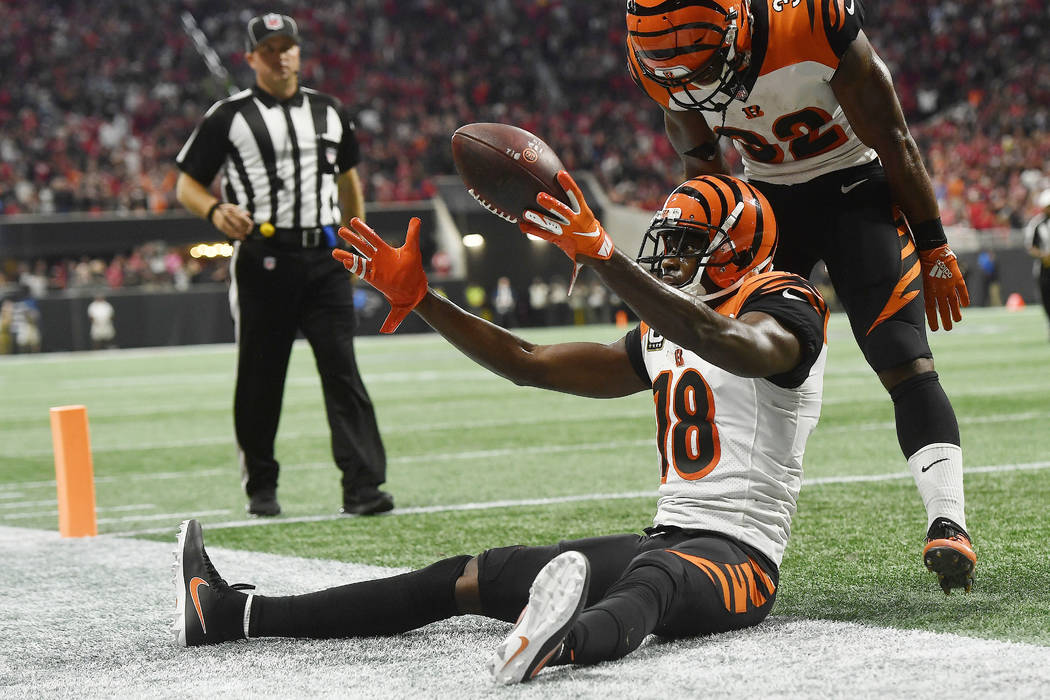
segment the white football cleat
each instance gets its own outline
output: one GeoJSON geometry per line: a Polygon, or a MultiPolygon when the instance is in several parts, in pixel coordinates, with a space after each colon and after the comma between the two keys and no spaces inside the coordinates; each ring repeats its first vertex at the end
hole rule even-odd
{"type": "Polygon", "coordinates": [[[497,647],[487,666],[495,681],[502,684],[525,682],[533,678],[556,653],[585,605],[589,586],[590,568],[586,556],[577,551],[567,551],[552,559],[537,575],[530,589],[529,600],[510,635],[497,647]]]}

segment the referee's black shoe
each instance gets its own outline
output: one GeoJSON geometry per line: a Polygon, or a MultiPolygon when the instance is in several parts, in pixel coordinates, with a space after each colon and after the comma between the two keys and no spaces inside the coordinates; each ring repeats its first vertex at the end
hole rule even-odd
{"type": "Polygon", "coordinates": [[[276,491],[272,489],[262,490],[250,495],[247,510],[250,515],[262,517],[270,517],[279,515],[281,511],[280,505],[276,498],[276,491]]]}
{"type": "Polygon", "coordinates": [[[372,515],[389,511],[394,508],[393,498],[390,494],[372,486],[358,488],[351,492],[344,492],[343,505],[341,509],[341,514],[354,515],[372,515]]]}

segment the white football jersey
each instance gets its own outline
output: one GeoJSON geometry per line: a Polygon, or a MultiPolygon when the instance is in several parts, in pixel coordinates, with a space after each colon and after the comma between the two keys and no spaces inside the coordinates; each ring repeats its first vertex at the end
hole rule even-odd
{"type": "Polygon", "coordinates": [[[826,352],[827,306],[815,288],[799,276],[770,271],[752,278],[717,311],[731,317],[750,311],[765,311],[798,336],[802,349],[802,361],[792,372],[767,378],[747,378],[734,375],[663,338],[658,331],[643,324],[627,338],[633,364],[653,384],[661,481],[654,525],[720,532],[758,549],[778,566],[782,560],[802,480],[802,463],[805,444],[819,417],[826,352]]]}
{"type": "MultiPolygon", "coordinates": [[[[751,91],[745,101],[734,100],[727,108],[724,125],[719,114],[707,113],[705,117],[715,133],[732,139],[742,158],[746,178],[778,184],[798,184],[833,171],[869,163],[878,156],[856,136],[829,83],[847,46],[858,36],[863,19],[863,6],[859,0],[828,0],[818,3],[783,0],[754,0],[751,4],[753,26],[750,69],[743,76],[751,91]]],[[[629,67],[633,78],[653,100],[673,111],[687,110],[682,87],[669,91],[644,76],[628,46],[629,67]]]]}

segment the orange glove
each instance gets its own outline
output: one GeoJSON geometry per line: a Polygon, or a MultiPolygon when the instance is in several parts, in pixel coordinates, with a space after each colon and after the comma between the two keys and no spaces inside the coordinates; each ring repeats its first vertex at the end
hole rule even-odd
{"type": "Polygon", "coordinates": [[[961,321],[961,307],[969,307],[969,295],[954,252],[945,244],[932,249],[918,252],[922,274],[924,290],[926,313],[930,328],[934,331],[938,330],[937,314],[938,310],[945,330],[952,330],[952,319],[957,322],[961,321]]]}
{"type": "Polygon", "coordinates": [[[580,189],[568,172],[562,170],[556,176],[569,198],[573,207],[568,206],[546,192],[539,193],[536,198],[537,203],[548,215],[527,209],[523,214],[524,221],[519,222],[519,228],[524,233],[533,235],[556,244],[574,263],[578,254],[601,259],[610,259],[614,248],[612,241],[588,206],[580,189]]]}
{"type": "Polygon", "coordinates": [[[381,333],[392,333],[427,293],[428,283],[422,264],[419,246],[419,229],[421,222],[416,216],[411,219],[407,231],[405,244],[399,248],[392,248],[372,229],[355,216],[350,223],[352,230],[342,227],[338,231],[339,235],[351,245],[356,252],[339,249],[332,250],[333,257],[344,265],[349,271],[370,284],[387,298],[392,307],[381,328],[381,333]]]}

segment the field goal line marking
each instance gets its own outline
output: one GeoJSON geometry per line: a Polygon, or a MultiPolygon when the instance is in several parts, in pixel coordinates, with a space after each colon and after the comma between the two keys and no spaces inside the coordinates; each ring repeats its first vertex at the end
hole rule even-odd
{"type": "MultiPolygon", "coordinates": [[[[409,508],[397,508],[381,517],[506,508],[592,501],[597,500],[622,500],[634,498],[656,498],[656,490],[605,494],[584,494],[555,497],[413,507],[409,508]]],[[[364,516],[348,516],[340,514],[326,514],[322,515],[259,519],[208,523],[208,529],[222,529],[331,521],[364,516]]],[[[898,472],[889,474],[819,477],[803,481],[803,486],[886,481],[912,478],[911,472],[898,472]]],[[[1050,468],[1050,461],[994,465],[966,468],[965,473],[991,473],[1011,471],[1032,471],[1050,468]]],[[[173,531],[171,527],[107,533],[99,537],[128,537],[169,533],[173,531]]]]}

